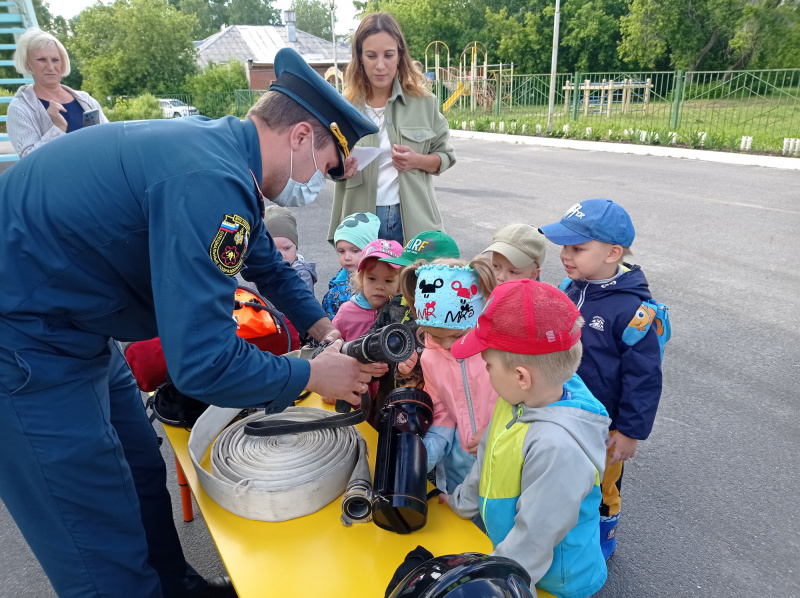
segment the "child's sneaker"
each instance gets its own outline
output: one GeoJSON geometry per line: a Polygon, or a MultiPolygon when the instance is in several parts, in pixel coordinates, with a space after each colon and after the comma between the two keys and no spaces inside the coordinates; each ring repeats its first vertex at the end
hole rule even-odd
{"type": "Polygon", "coordinates": [[[611,516],[601,516],[600,521],[600,543],[603,556],[607,561],[611,557],[616,547],[616,534],[619,517],[619,512],[615,515],[611,516]]]}

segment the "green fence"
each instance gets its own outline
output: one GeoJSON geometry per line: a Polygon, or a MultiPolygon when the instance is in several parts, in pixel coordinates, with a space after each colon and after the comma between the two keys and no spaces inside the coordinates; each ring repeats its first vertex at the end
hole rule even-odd
{"type": "MultiPolygon", "coordinates": [[[[557,74],[555,88],[554,135],[593,139],[625,139],[637,142],[666,144],[672,142],[697,147],[746,149],[781,151],[786,138],[800,139],[800,69],[717,72],[653,71],[606,72],[557,74]]],[[[550,75],[507,75],[490,72],[484,80],[456,79],[434,83],[452,127],[480,130],[498,130],[502,121],[504,132],[535,134],[547,127],[550,75]],[[446,104],[459,89],[460,83],[460,95],[446,104]]]]}

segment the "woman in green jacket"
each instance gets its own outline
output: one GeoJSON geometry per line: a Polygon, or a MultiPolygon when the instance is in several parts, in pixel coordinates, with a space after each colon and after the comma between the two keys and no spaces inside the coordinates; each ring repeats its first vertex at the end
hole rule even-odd
{"type": "Polygon", "coordinates": [[[431,174],[441,174],[456,162],[455,153],[449,142],[449,124],[440,112],[437,98],[425,89],[425,77],[413,65],[402,33],[396,20],[388,13],[372,13],[362,20],[353,39],[352,58],[345,75],[344,96],[370,118],[379,128],[379,133],[362,138],[356,146],[381,148],[379,156],[348,180],[337,182],[328,238],[332,243],[335,230],[347,215],[358,212],[376,213],[381,222],[379,238],[402,243],[426,230],[444,230],[438,209],[431,174]]]}

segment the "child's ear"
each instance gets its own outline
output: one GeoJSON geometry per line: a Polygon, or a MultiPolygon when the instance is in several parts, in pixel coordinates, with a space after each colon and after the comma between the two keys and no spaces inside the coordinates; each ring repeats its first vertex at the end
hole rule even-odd
{"type": "Polygon", "coordinates": [[[532,385],[533,381],[531,374],[525,367],[518,366],[515,371],[517,382],[521,390],[526,391],[530,389],[532,385]]]}
{"type": "Polygon", "coordinates": [[[621,245],[612,244],[609,248],[609,252],[605,261],[607,263],[617,263],[621,258],[623,253],[623,249],[621,245]]]}

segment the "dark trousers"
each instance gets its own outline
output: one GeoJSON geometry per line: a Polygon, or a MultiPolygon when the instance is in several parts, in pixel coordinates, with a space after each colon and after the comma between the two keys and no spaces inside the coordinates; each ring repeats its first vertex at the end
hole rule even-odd
{"type": "Polygon", "coordinates": [[[16,351],[0,346],[0,496],[60,597],[112,596],[138,598],[199,596],[206,589],[206,583],[185,561],[172,516],[171,500],[166,487],[166,468],[158,446],[157,437],[146,416],[141,397],[127,365],[114,342],[91,358],[27,349],[16,351]]]}

